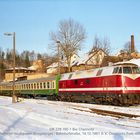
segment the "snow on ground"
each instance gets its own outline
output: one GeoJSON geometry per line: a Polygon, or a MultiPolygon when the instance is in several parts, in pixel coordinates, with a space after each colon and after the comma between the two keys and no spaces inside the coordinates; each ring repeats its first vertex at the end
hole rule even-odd
{"type": "Polygon", "coordinates": [[[49,140],[92,140],[90,139],[97,140],[140,140],[140,118],[118,118],[107,116],[99,115],[85,111],[84,110],[88,110],[90,108],[97,108],[101,109],[118,111],[134,114],[140,115],[140,106],[127,107],[123,107],[96,105],[91,104],[73,103],[61,102],[42,100],[38,100],[26,99],[22,102],[17,103],[13,104],[11,102],[11,98],[7,97],[0,97],[0,140],[12,140],[10,139],[19,140],[49,140]],[[74,108],[83,108],[84,111],[77,110],[74,108]]]}

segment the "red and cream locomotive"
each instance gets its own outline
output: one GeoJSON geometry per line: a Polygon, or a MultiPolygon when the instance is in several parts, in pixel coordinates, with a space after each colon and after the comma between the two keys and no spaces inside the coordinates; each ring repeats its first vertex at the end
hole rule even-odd
{"type": "Polygon", "coordinates": [[[130,105],[139,104],[140,102],[140,68],[136,64],[129,62],[119,62],[121,63],[117,63],[112,66],[98,68],[89,70],[73,72],[74,73],[68,73],[61,75],[61,78],[59,82],[59,97],[60,95],[62,100],[63,100],[79,102],[84,102],[101,103],[119,105],[130,105]]]}

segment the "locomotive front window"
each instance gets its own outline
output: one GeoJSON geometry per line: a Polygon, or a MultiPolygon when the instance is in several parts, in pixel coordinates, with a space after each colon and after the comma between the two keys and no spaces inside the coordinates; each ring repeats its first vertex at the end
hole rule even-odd
{"type": "Polygon", "coordinates": [[[122,73],[122,67],[119,68],[119,73],[122,73]]]}
{"type": "Polygon", "coordinates": [[[134,74],[140,74],[140,68],[138,67],[132,67],[132,70],[134,74]]]}
{"type": "Polygon", "coordinates": [[[132,71],[131,67],[123,67],[123,73],[126,74],[131,74],[132,72],[132,71]]]}

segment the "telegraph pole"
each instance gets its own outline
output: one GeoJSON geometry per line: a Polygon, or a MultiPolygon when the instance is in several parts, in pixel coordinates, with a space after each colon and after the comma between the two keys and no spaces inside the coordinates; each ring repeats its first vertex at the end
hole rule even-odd
{"type": "Polygon", "coordinates": [[[4,35],[8,36],[12,36],[13,38],[13,83],[12,87],[13,91],[12,96],[12,103],[16,103],[17,101],[17,97],[15,93],[15,50],[16,42],[15,44],[16,40],[16,36],[15,38],[16,35],[14,31],[13,33],[4,33],[4,35]]]}
{"type": "Polygon", "coordinates": [[[60,41],[55,42],[57,43],[58,55],[58,69],[57,72],[59,76],[60,74],[60,41]]]}

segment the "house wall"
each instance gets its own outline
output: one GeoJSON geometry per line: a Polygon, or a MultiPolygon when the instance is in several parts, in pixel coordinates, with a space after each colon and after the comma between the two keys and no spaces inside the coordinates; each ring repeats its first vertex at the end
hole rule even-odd
{"type": "Polygon", "coordinates": [[[92,55],[94,56],[90,58],[86,63],[86,65],[101,65],[102,63],[103,57],[104,59],[105,53],[104,52],[100,50],[100,51],[96,53],[98,54],[92,55]]]}

